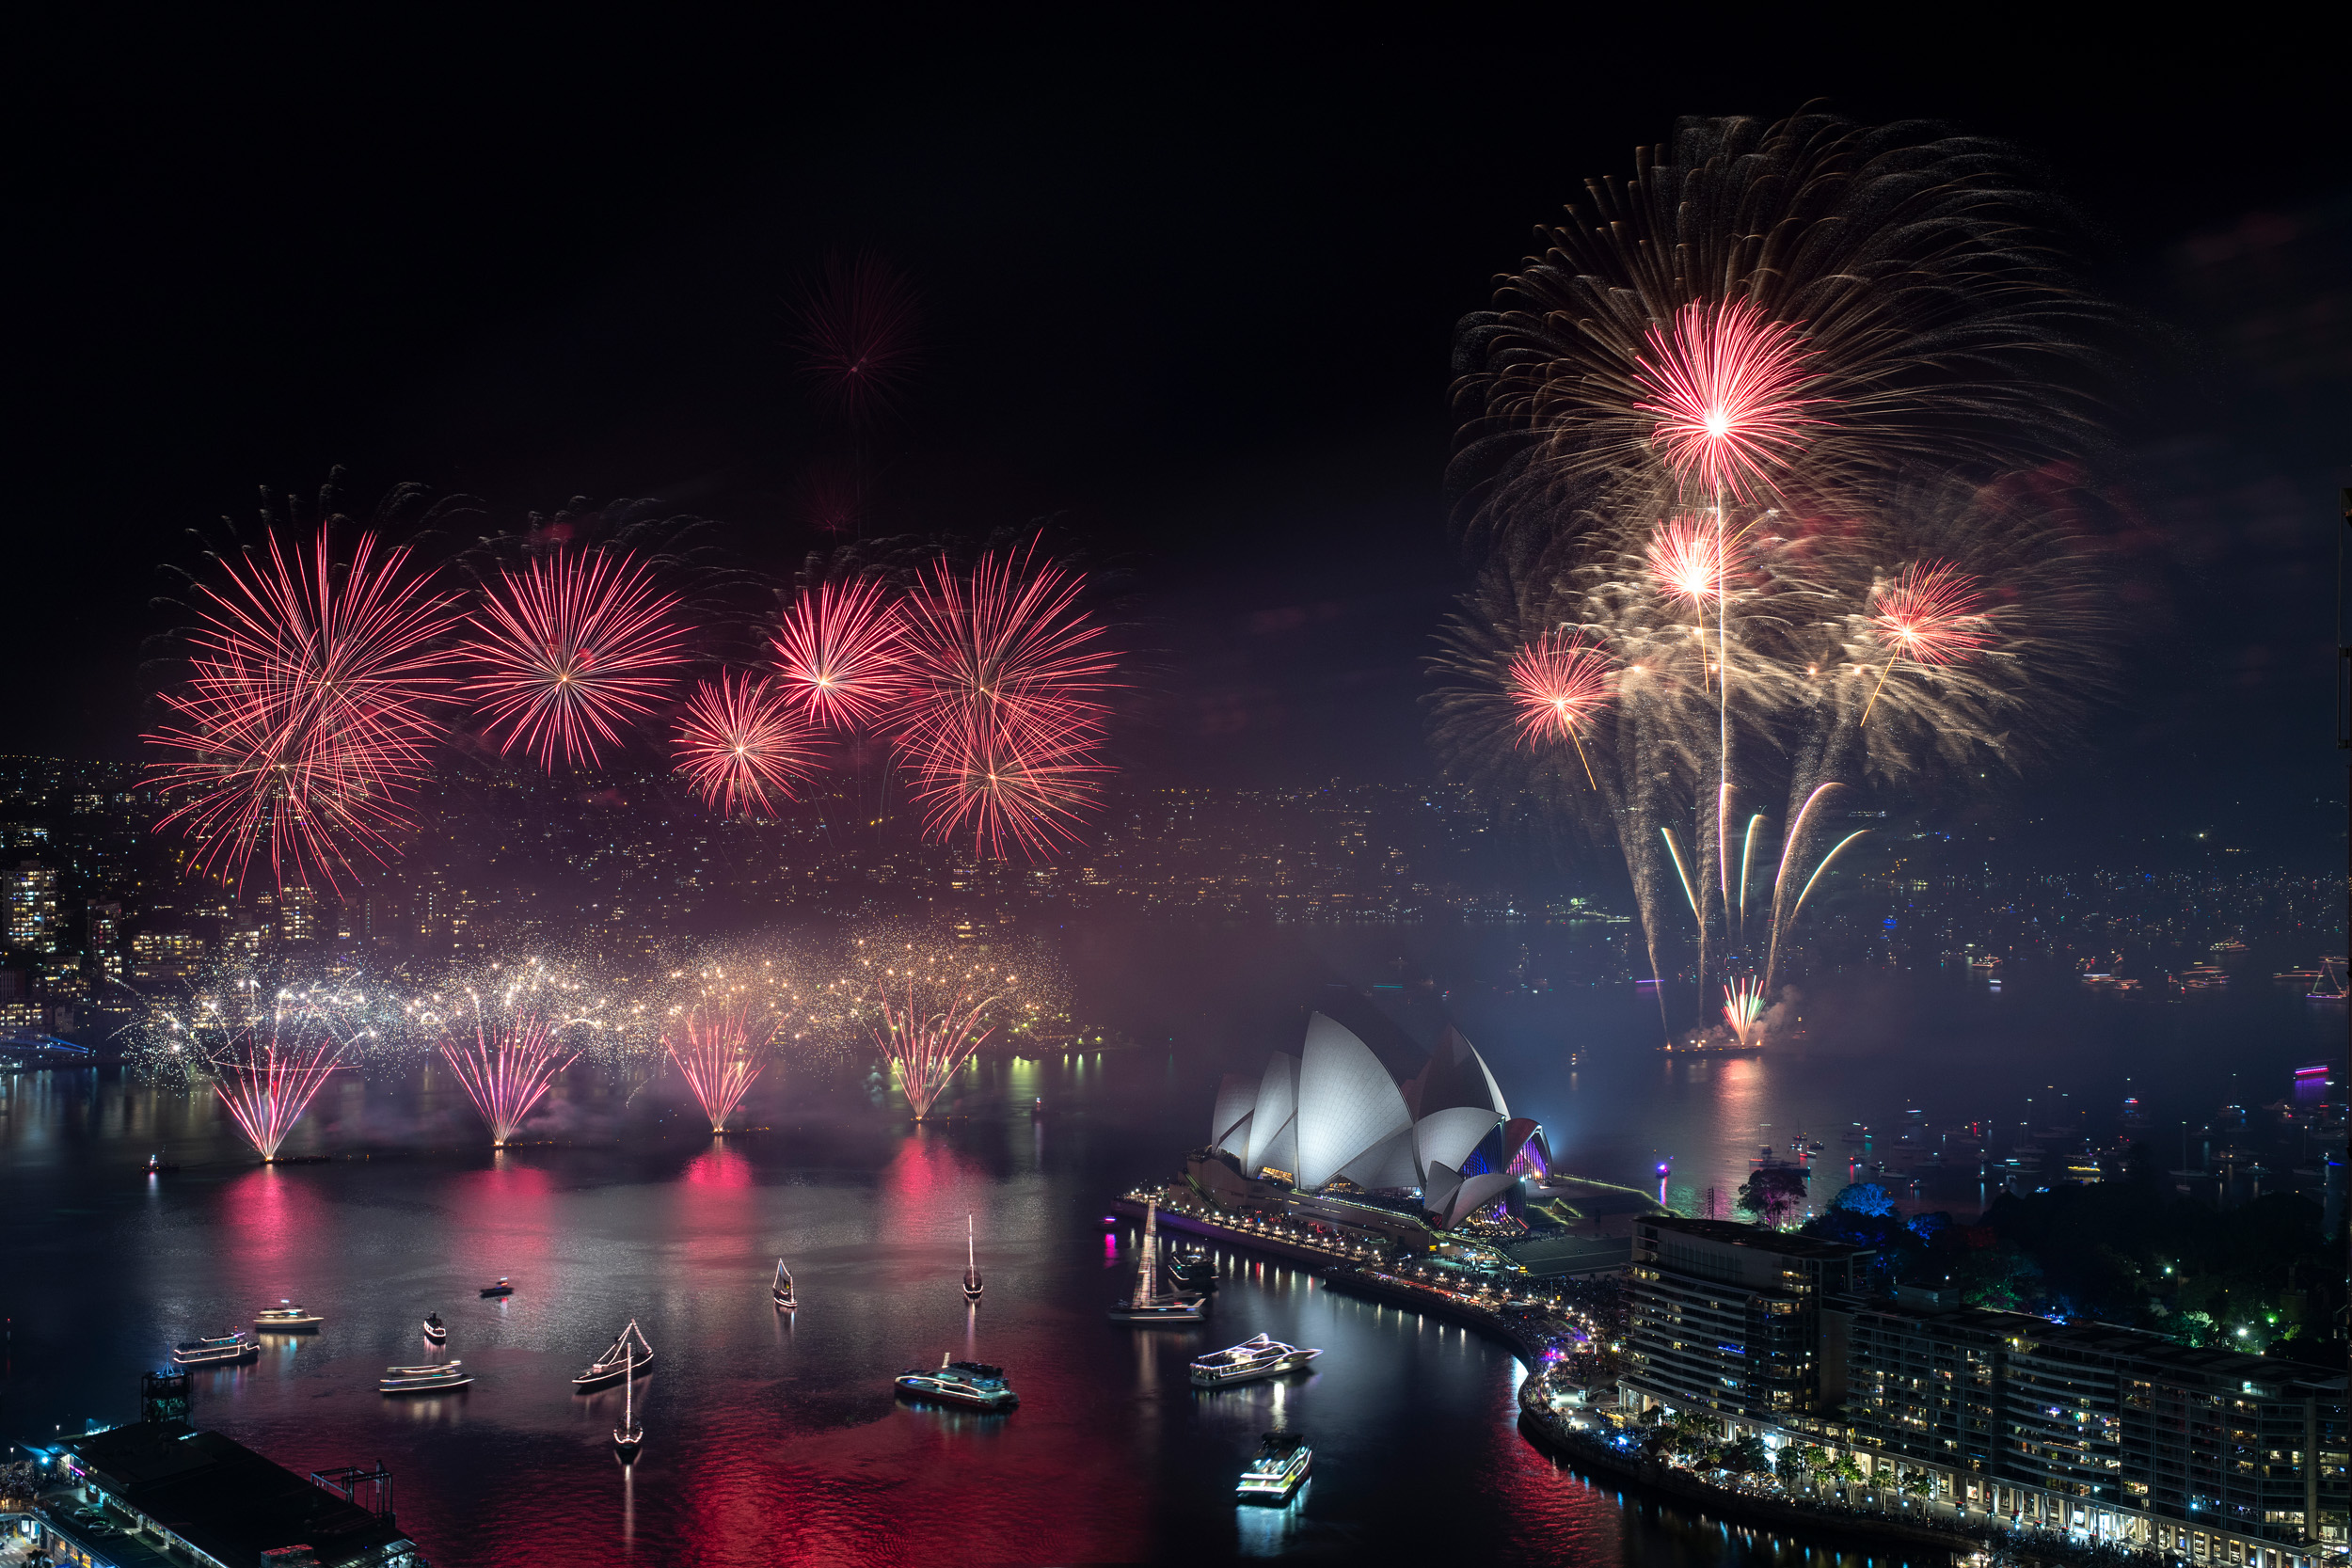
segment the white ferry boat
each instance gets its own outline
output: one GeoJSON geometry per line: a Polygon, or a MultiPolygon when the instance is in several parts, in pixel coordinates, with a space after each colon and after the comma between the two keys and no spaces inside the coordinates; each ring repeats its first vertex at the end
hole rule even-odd
{"type": "Polygon", "coordinates": [[[945,1355],[938,1370],[912,1370],[901,1373],[894,1380],[898,1392],[914,1397],[985,1410],[1009,1410],[1019,1405],[1018,1396],[1009,1386],[1002,1367],[971,1361],[951,1361],[945,1355]]]}
{"type": "Polygon", "coordinates": [[[452,1360],[445,1363],[419,1366],[388,1368],[386,1375],[379,1380],[379,1391],[386,1395],[438,1392],[469,1386],[473,1380],[472,1375],[464,1370],[462,1361],[452,1360]]]}
{"type": "Polygon", "coordinates": [[[224,1337],[204,1338],[177,1344],[171,1354],[175,1365],[190,1366],[242,1363],[258,1357],[258,1344],[239,1331],[224,1337]]]}
{"type": "Polygon", "coordinates": [[[1322,1354],[1320,1349],[1296,1347],[1272,1339],[1262,1332],[1240,1344],[1193,1360],[1190,1365],[1190,1381],[1195,1386],[1211,1387],[1280,1375],[1304,1368],[1322,1354]]]}
{"type": "Polygon", "coordinates": [[[283,1298],[278,1307],[262,1309],[255,1314],[256,1328],[262,1331],[282,1331],[315,1327],[323,1323],[323,1317],[283,1298]]]}
{"type": "Polygon", "coordinates": [[[1235,1491],[1239,1501],[1280,1506],[1289,1502],[1308,1477],[1311,1463],[1311,1449],[1300,1433],[1279,1432],[1264,1434],[1259,1451],[1243,1472],[1235,1491]]]}

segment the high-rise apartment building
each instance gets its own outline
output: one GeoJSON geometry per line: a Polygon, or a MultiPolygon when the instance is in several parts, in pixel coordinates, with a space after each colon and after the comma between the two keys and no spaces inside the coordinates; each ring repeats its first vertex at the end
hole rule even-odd
{"type": "Polygon", "coordinates": [[[1678,1409],[1704,1408],[1723,1415],[1795,1414],[1817,1407],[1821,1390],[1820,1312],[1825,1296],[1853,1289],[1855,1260],[1868,1256],[1864,1249],[1740,1224],[1660,1215],[1643,1217],[1635,1222],[1630,1275],[1633,1285],[1623,1385],[1629,1393],[1678,1409]]]}
{"type": "Polygon", "coordinates": [[[37,861],[24,861],[7,876],[7,936],[9,946],[40,952],[54,951],[59,943],[56,870],[37,861]]]}
{"type": "Polygon", "coordinates": [[[1953,1307],[1930,1291],[1901,1291],[1895,1302],[1834,1299],[1825,1313],[1824,1359],[1844,1386],[1842,1416],[1857,1446],[1949,1470],[1948,1495],[1997,1513],[2032,1513],[2034,1497],[2010,1496],[2026,1487],[2075,1509],[2125,1509],[2149,1515],[2153,1544],[2185,1557],[2211,1560],[2216,1531],[2292,1544],[2344,1544],[2347,1504],[2346,1375],[2266,1357],[2183,1346],[2157,1335],[2096,1323],[2058,1324],[2028,1314],[1953,1307]]]}
{"type": "Polygon", "coordinates": [[[85,913],[85,942],[86,967],[95,981],[120,980],[125,976],[126,967],[120,944],[121,904],[113,901],[94,902],[87,906],[85,913]]]}
{"type": "Polygon", "coordinates": [[[2347,1544],[2348,1468],[2345,1372],[2266,1357],[2183,1346],[2162,1336],[2102,1324],[2063,1324],[2027,1314],[1963,1307],[1944,1291],[1903,1288],[1891,1299],[1860,1292],[1865,1252],[1749,1227],[1660,1216],[1636,1222],[1622,1403],[1629,1410],[1701,1411],[1767,1441],[1851,1451],[1875,1484],[1924,1487],[1931,1508],[2024,1522],[2233,1568],[2304,1568],[2347,1544]]]}
{"type": "Polygon", "coordinates": [[[131,940],[131,979],[139,984],[151,984],[176,980],[193,980],[203,958],[206,945],[203,939],[184,930],[142,930],[131,940]]]}

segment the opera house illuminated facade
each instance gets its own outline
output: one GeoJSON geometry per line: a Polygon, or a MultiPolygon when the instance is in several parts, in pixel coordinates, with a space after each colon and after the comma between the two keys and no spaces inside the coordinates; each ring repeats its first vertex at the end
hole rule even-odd
{"type": "Polygon", "coordinates": [[[1225,1075],[1216,1101],[1206,1152],[1229,1157],[1241,1182],[1281,1181],[1300,1193],[1353,1190],[1378,1196],[1418,1197],[1423,1221],[1435,1229],[1451,1229],[1478,1211],[1516,1194],[1520,1177],[1545,1178],[1551,1159],[1537,1123],[1510,1115],[1504,1097],[1480,1054],[1450,1023],[1434,1050],[1406,1076],[1394,1072],[1357,1032],[1319,1010],[1311,1016],[1300,1053],[1276,1053],[1261,1076],[1225,1075]]]}

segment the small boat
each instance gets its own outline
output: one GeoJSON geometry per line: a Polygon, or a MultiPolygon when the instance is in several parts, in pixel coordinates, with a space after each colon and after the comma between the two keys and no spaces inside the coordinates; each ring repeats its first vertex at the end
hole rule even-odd
{"type": "Polygon", "coordinates": [[[897,1390],[903,1395],[984,1410],[1009,1410],[1019,1405],[1018,1396],[1008,1385],[1004,1369],[993,1365],[970,1361],[950,1361],[944,1353],[941,1367],[935,1371],[917,1369],[902,1372],[894,1380],[897,1390]]]}
{"type": "Polygon", "coordinates": [[[452,1360],[445,1363],[405,1367],[390,1367],[379,1381],[379,1392],[386,1395],[397,1395],[436,1392],[467,1386],[473,1381],[472,1375],[464,1370],[462,1361],[452,1360]]]}
{"type": "Polygon", "coordinates": [[[644,1428],[633,1416],[633,1348],[625,1336],[624,1346],[625,1367],[624,1370],[625,1404],[623,1424],[612,1431],[612,1441],[617,1453],[624,1464],[632,1463],[644,1442],[644,1428]]]}
{"type": "Polygon", "coordinates": [[[1273,1340],[1262,1332],[1240,1344],[1196,1359],[1190,1365],[1190,1382],[1197,1387],[1216,1387],[1242,1382],[1279,1376],[1303,1368],[1323,1353],[1318,1349],[1297,1347],[1273,1340]]]}
{"type": "Polygon", "coordinates": [[[424,1338],[429,1341],[437,1345],[445,1343],[447,1339],[447,1328],[437,1313],[427,1315],[422,1323],[424,1338]]]}
{"type": "Polygon", "coordinates": [[[774,1305],[778,1309],[791,1311],[797,1308],[793,1279],[780,1257],[777,1260],[776,1274],[771,1285],[771,1294],[774,1305]]]}
{"type": "Polygon", "coordinates": [[[177,1164],[167,1160],[163,1151],[151,1154],[144,1168],[147,1174],[153,1175],[175,1173],[182,1167],[177,1164]]]}
{"type": "Polygon", "coordinates": [[[633,1318],[609,1349],[572,1381],[576,1389],[583,1390],[632,1375],[647,1367],[653,1357],[653,1350],[633,1318]]]}
{"type": "Polygon", "coordinates": [[[1199,1291],[1161,1291],[1156,1224],[1156,1199],[1149,1201],[1135,1288],[1127,1298],[1111,1304],[1107,1314],[1111,1322],[1132,1324],[1199,1323],[1206,1318],[1209,1297],[1199,1291]]]}
{"type": "Polygon", "coordinates": [[[982,1278],[977,1267],[972,1216],[967,1213],[967,1265],[962,1281],[962,1291],[966,1301],[977,1304],[981,1298],[984,1288],[982,1278]]]}
{"type": "Polygon", "coordinates": [[[254,1317],[258,1330],[280,1332],[318,1327],[323,1322],[323,1316],[309,1311],[282,1297],[279,1307],[259,1310],[254,1317]]]}
{"type": "Polygon", "coordinates": [[[1192,1247],[1174,1253],[1168,1260],[1167,1269],[1170,1277],[1180,1287],[1187,1291],[1215,1293],[1219,1278],[1215,1260],[1204,1249],[1192,1247]]]}
{"type": "Polygon", "coordinates": [[[507,1277],[501,1276],[495,1284],[482,1288],[480,1294],[483,1299],[510,1296],[514,1293],[514,1288],[507,1277]]]}
{"type": "Polygon", "coordinates": [[[205,1338],[178,1344],[171,1353],[175,1365],[187,1366],[243,1363],[258,1357],[258,1342],[247,1339],[240,1330],[226,1337],[205,1338]]]}
{"type": "Polygon", "coordinates": [[[1307,1479],[1311,1464],[1311,1449],[1302,1435],[1293,1433],[1266,1433],[1256,1454],[1245,1469],[1235,1489],[1238,1501],[1279,1506],[1288,1503],[1307,1479]]]}

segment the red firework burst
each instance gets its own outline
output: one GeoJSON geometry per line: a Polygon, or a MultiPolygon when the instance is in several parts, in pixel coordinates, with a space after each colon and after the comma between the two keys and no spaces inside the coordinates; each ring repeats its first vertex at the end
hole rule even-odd
{"type": "Polygon", "coordinates": [[[724,1121],[739,1106],[765,1066],[760,1054],[773,1036],[780,1020],[767,1019],[755,1023],[751,1001],[732,1000],[701,1004],[689,1011],[683,1024],[684,1047],[675,1038],[665,1037],[664,1044],[707,1117],[714,1133],[725,1132],[724,1121]]]}
{"type": "Polygon", "coordinates": [[[1685,599],[1695,605],[1710,602],[1724,593],[1726,577],[1740,565],[1737,539],[1726,542],[1721,530],[1712,522],[1686,517],[1671,519],[1660,525],[1646,547],[1646,562],[1654,584],[1662,597],[1685,599]]]}
{"type": "Polygon", "coordinates": [[[1879,598],[1880,613],[1873,617],[1873,629],[1884,647],[1900,659],[1939,666],[1963,658],[1989,641],[1989,626],[1974,578],[1947,562],[1931,562],[1904,567],[1879,598]]]}
{"type": "Polygon", "coordinates": [[[1536,643],[1521,649],[1512,661],[1509,675],[1512,700],[1518,711],[1518,743],[1567,736],[1574,743],[1593,786],[1597,787],[1581,746],[1581,733],[1609,699],[1609,662],[1603,651],[1577,636],[1562,637],[1548,631],[1536,643]]]}
{"type": "Polygon", "coordinates": [[[470,1044],[453,1033],[444,1038],[440,1050],[493,1132],[494,1148],[507,1145],[527,1116],[551,1085],[553,1078],[577,1056],[563,1053],[549,1023],[525,1014],[505,1024],[488,1024],[477,1016],[470,1044]]]}
{"type": "Polygon", "coordinates": [[[969,832],[977,852],[999,855],[1008,837],[1031,857],[1075,839],[1073,828],[1109,769],[1101,759],[1115,657],[1100,644],[1104,630],[1076,606],[1084,578],[1035,559],[1034,549],[1015,555],[984,555],[968,578],[958,578],[942,561],[910,603],[905,640],[910,688],[897,744],[915,775],[915,796],[926,809],[926,832],[942,840],[969,832]]]}
{"type": "Polygon", "coordinates": [[[408,552],[395,547],[376,561],[373,534],[361,535],[347,569],[336,570],[324,529],[308,559],[268,537],[266,563],[256,554],[225,563],[228,586],[202,590],[211,604],[194,636],[193,676],[183,689],[162,696],[172,721],[145,738],[167,757],[157,765],[157,782],[188,797],[157,826],[181,822],[199,845],[191,868],[244,881],[255,853],[265,845],[278,884],[320,878],[332,887],[359,853],[382,862],[395,834],[410,825],[405,800],[426,769],[428,749],[445,731],[435,712],[451,693],[446,658],[432,646],[453,622],[447,598],[429,593],[429,577],[403,578],[408,552]]]}
{"type": "Polygon", "coordinates": [[[1858,722],[1865,722],[1894,667],[1905,659],[1923,665],[1945,665],[1963,659],[1989,641],[1990,626],[1973,578],[1945,562],[1906,565],[1879,595],[1880,612],[1872,618],[1872,632],[1891,657],[1858,722]]]}
{"type": "Polygon", "coordinates": [[[916,293],[907,278],[878,255],[863,254],[853,260],[833,259],[799,312],[804,372],[843,413],[854,420],[868,420],[889,409],[898,399],[919,357],[916,333],[919,314],[916,293]]]}
{"type": "Polygon", "coordinates": [[[755,810],[772,816],[775,800],[792,800],[794,784],[814,771],[808,754],[813,733],[783,693],[765,678],[725,671],[718,681],[702,683],[688,703],[676,732],[675,753],[680,767],[695,783],[707,805],[724,815],[755,810]]]}
{"type": "Polygon", "coordinates": [[[1752,499],[1767,471],[1799,448],[1808,422],[1801,411],[1813,401],[1799,395],[1811,379],[1807,354],[1794,329],[1766,317],[1743,300],[1716,304],[1692,303],[1677,312],[1670,325],[1652,325],[1647,336],[1649,350],[1636,364],[1635,377],[1649,400],[1633,405],[1658,418],[1651,437],[1677,479],[1696,478],[1707,493],[1752,499]]]}
{"type": "Polygon", "coordinates": [[[473,624],[480,636],[461,650],[481,662],[478,676],[466,688],[482,702],[490,732],[507,753],[521,746],[552,771],[558,749],[571,765],[596,765],[601,745],[620,745],[619,726],[648,713],[672,683],[683,634],[673,619],[678,601],[656,589],[648,566],[608,552],[567,553],[560,550],[516,572],[503,572],[499,590],[486,593],[473,624]]]}
{"type": "Polygon", "coordinates": [[[884,601],[882,580],[870,578],[843,584],[826,583],[801,594],[787,610],[772,644],[779,673],[810,719],[837,728],[878,724],[907,693],[901,619],[896,609],[884,601]]]}

